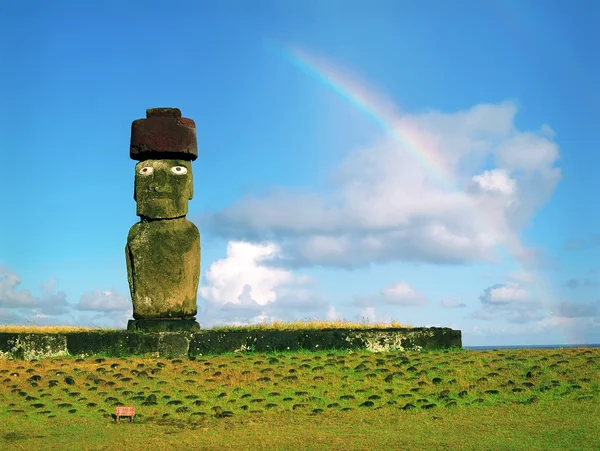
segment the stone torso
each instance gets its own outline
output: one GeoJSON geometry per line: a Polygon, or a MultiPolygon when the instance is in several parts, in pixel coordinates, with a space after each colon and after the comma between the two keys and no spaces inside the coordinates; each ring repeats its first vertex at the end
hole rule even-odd
{"type": "Polygon", "coordinates": [[[128,276],[133,305],[133,315],[135,319],[180,318],[193,318],[197,312],[196,297],[200,271],[200,235],[197,227],[185,217],[172,219],[149,221],[144,220],[132,226],[129,232],[126,249],[128,276]]]}

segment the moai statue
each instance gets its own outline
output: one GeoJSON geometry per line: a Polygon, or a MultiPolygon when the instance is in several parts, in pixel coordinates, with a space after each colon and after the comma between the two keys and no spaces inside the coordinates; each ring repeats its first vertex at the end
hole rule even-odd
{"type": "Polygon", "coordinates": [[[197,293],[200,271],[200,237],[198,229],[193,223],[187,220],[188,202],[193,196],[192,161],[197,158],[197,145],[195,124],[193,120],[182,117],[178,108],[155,108],[146,110],[146,119],[133,120],[131,135],[130,157],[136,161],[134,196],[140,221],[132,226],[127,237],[126,258],[129,284],[133,305],[133,319],[128,322],[128,330],[154,330],[159,331],[200,330],[195,318],[197,311],[197,293]]]}

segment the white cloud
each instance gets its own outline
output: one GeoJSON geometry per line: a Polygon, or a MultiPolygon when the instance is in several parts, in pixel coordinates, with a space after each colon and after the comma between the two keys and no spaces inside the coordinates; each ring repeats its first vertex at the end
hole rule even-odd
{"type": "Polygon", "coordinates": [[[267,266],[268,263],[279,255],[280,251],[279,247],[273,243],[255,244],[237,241],[228,242],[227,257],[211,264],[205,276],[206,285],[200,288],[199,294],[208,301],[217,304],[242,304],[252,302],[260,306],[264,306],[284,297],[306,298],[313,293],[309,290],[314,282],[309,276],[298,276],[288,270],[267,266]]]}
{"type": "Polygon", "coordinates": [[[547,124],[543,124],[540,128],[540,134],[546,137],[550,138],[554,138],[555,134],[555,131],[547,124]]]}
{"type": "Polygon", "coordinates": [[[326,316],[326,320],[331,321],[338,321],[342,320],[342,317],[340,313],[334,306],[330,306],[327,312],[326,316]]]}
{"type": "Polygon", "coordinates": [[[513,135],[502,141],[498,146],[495,152],[495,156],[498,163],[503,167],[511,169],[518,169],[528,171],[538,171],[540,167],[548,169],[554,162],[558,160],[559,154],[558,146],[546,136],[542,136],[538,134],[530,132],[522,132],[513,135]]]}
{"type": "Polygon", "coordinates": [[[540,302],[528,289],[517,283],[509,282],[502,284],[495,284],[485,289],[479,298],[481,302],[481,308],[471,314],[471,318],[486,320],[505,320],[511,323],[526,323],[540,320],[544,318],[548,315],[547,307],[540,302]]]}
{"type": "Polygon", "coordinates": [[[315,280],[305,275],[298,275],[288,270],[267,265],[280,255],[279,246],[268,242],[256,244],[232,240],[228,245],[226,258],[213,262],[205,274],[205,284],[199,288],[199,296],[206,302],[206,308],[199,316],[202,321],[211,323],[220,322],[260,322],[267,318],[274,320],[284,317],[291,319],[294,315],[325,310],[325,297],[314,290],[315,280]]]}
{"type": "Polygon", "coordinates": [[[9,324],[64,325],[95,327],[123,328],[131,317],[132,304],[129,299],[112,290],[108,291],[95,290],[84,294],[76,305],[69,303],[64,292],[56,291],[57,280],[52,278],[40,285],[41,296],[36,296],[26,289],[18,290],[22,280],[18,275],[5,268],[0,268],[0,323],[9,324]]]}
{"type": "Polygon", "coordinates": [[[367,307],[361,310],[361,314],[362,322],[372,323],[376,323],[380,322],[378,318],[378,316],[374,307],[367,307]]]}
{"type": "Polygon", "coordinates": [[[406,282],[399,282],[399,283],[383,288],[381,294],[388,304],[403,306],[413,306],[422,304],[426,302],[426,298],[418,293],[406,282]]]}
{"type": "MultiPolygon", "coordinates": [[[[495,260],[497,246],[514,242],[522,229],[552,193],[560,177],[560,171],[553,166],[558,158],[558,147],[547,132],[520,132],[514,127],[515,105],[509,102],[493,105],[478,105],[470,109],[449,114],[433,111],[422,114],[395,116],[393,126],[399,139],[388,136],[366,148],[355,149],[347,155],[332,174],[327,192],[312,191],[300,194],[278,188],[264,196],[247,196],[203,219],[207,229],[231,239],[242,239],[255,242],[267,238],[279,244],[281,251],[272,262],[285,266],[327,265],[350,268],[373,263],[398,260],[440,263],[461,263],[495,260]],[[484,168],[484,162],[494,160],[496,167],[484,168]],[[448,185],[459,186],[460,190],[448,189],[448,185]]],[[[530,251],[523,250],[523,259],[531,259],[530,251]]]]}
{"type": "Polygon", "coordinates": [[[399,307],[411,307],[423,305],[427,302],[427,298],[413,289],[407,282],[402,281],[395,284],[381,288],[379,295],[357,295],[354,299],[354,306],[361,307],[365,310],[376,306],[387,305],[399,307]]]}
{"type": "Polygon", "coordinates": [[[507,304],[522,303],[530,299],[530,293],[519,285],[514,283],[509,283],[505,284],[499,284],[489,287],[484,290],[484,294],[480,298],[481,302],[485,304],[507,304]]]}
{"type": "Polygon", "coordinates": [[[21,284],[21,280],[19,276],[9,271],[5,268],[0,268],[0,306],[4,308],[30,308],[39,307],[41,304],[41,300],[31,294],[30,290],[18,290],[17,287],[21,284]]]}
{"type": "Polygon", "coordinates": [[[113,289],[108,291],[96,290],[84,293],[74,308],[78,310],[103,311],[117,311],[132,310],[132,303],[129,297],[125,297],[113,289]]]}
{"type": "Polygon", "coordinates": [[[505,169],[495,169],[493,170],[485,171],[481,174],[473,176],[472,180],[471,189],[476,192],[487,193],[509,197],[515,194],[517,190],[517,186],[515,180],[510,177],[509,172],[505,169]]]}
{"type": "Polygon", "coordinates": [[[65,292],[55,292],[56,281],[53,278],[41,285],[40,289],[42,296],[34,296],[29,289],[25,289],[19,290],[18,288],[21,283],[21,278],[16,274],[4,267],[0,267],[0,308],[5,309],[19,309],[25,312],[26,311],[32,316],[43,314],[57,315],[66,313],[69,308],[65,292]]]}

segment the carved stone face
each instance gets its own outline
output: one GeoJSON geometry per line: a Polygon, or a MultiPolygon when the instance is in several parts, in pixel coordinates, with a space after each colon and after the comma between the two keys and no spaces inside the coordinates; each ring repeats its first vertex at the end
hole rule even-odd
{"type": "Polygon", "coordinates": [[[175,160],[161,159],[159,160],[145,160],[136,164],[134,198],[137,203],[137,215],[150,219],[164,219],[181,217],[186,215],[188,210],[188,202],[193,196],[193,180],[191,162],[184,160],[175,160]]]}

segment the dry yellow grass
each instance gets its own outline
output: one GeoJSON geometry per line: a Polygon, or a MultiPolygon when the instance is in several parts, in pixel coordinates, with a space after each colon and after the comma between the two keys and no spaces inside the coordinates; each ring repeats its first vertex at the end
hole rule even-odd
{"type": "Polygon", "coordinates": [[[307,320],[303,321],[283,322],[270,322],[255,324],[234,326],[230,325],[216,326],[211,329],[218,331],[253,330],[304,330],[327,329],[378,329],[401,328],[411,328],[412,326],[402,324],[393,320],[391,323],[370,323],[366,322],[362,323],[345,321],[345,320],[330,321],[314,320],[307,320]]]}
{"type": "Polygon", "coordinates": [[[21,325],[4,325],[0,324],[0,332],[17,333],[37,333],[41,334],[54,333],[83,332],[97,330],[115,330],[113,329],[106,329],[71,326],[43,326],[29,325],[25,326],[21,325]]]}
{"type": "MultiPolygon", "coordinates": [[[[409,325],[404,325],[398,322],[394,321],[390,323],[365,323],[351,322],[342,320],[334,321],[307,320],[305,321],[283,322],[272,322],[248,325],[228,325],[216,326],[207,330],[224,331],[255,330],[305,330],[328,329],[378,329],[401,328],[413,328],[409,325]]],[[[0,332],[17,333],[61,333],[95,331],[111,331],[117,329],[105,329],[88,327],[68,326],[6,325],[0,324],[0,332]]]]}

